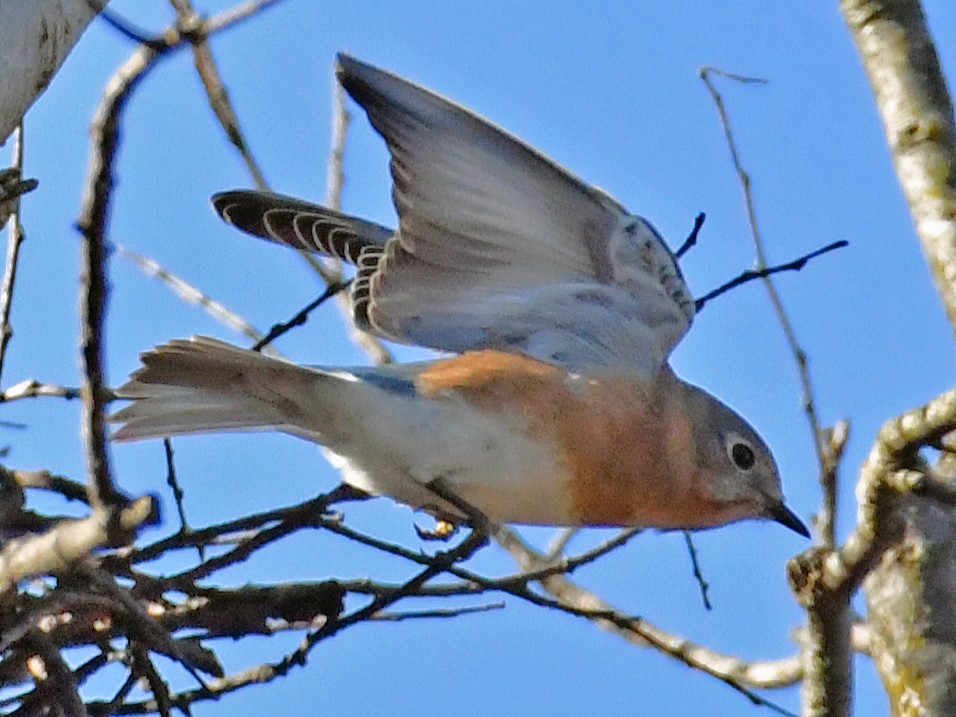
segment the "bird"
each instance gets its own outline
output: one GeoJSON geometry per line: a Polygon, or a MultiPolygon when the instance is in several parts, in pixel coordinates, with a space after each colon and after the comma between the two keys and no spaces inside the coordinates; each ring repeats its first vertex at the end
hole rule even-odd
{"type": "Polygon", "coordinates": [[[340,52],[334,75],[387,145],[398,227],[393,229],[302,200],[265,191],[233,190],[212,196],[213,207],[224,221],[249,234],[298,249],[334,256],[356,266],[349,293],[354,324],[377,337],[440,351],[436,359],[371,367],[307,367],[201,336],[171,341],[141,354],[142,365],[116,395],[131,402],[111,416],[118,441],[229,431],[275,430],[320,444],[347,484],[372,495],[386,496],[450,522],[467,522],[470,508],[494,523],[566,526],[636,526],[666,530],[702,530],[748,519],[772,520],[808,538],[808,529],[784,501],[779,470],[769,447],[745,419],[710,393],[677,377],[667,359],[693,322],[696,307],[673,252],[650,222],[489,120],[441,95],[397,75],[340,52]]]}

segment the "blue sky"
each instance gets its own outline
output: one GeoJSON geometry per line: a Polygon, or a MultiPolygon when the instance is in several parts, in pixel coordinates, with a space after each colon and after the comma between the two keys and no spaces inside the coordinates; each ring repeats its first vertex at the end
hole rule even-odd
{"type": "MultiPolygon", "coordinates": [[[[212,46],[251,145],[275,190],[320,201],[325,193],[333,56],[338,49],[416,80],[488,116],[651,220],[676,247],[700,210],[709,215],[699,243],[681,263],[693,292],[699,296],[752,264],[753,252],[739,188],[711,101],[696,72],[702,64],[769,79],[766,86],[721,85],[753,187],[770,260],[783,261],[842,238],[852,245],[777,283],[810,361],[823,422],[849,417],[853,433],[842,471],[840,535],[853,525],[855,475],[881,422],[953,386],[952,340],[898,188],[867,83],[835,3],[694,2],[398,3],[290,1],[215,39],[212,46]]],[[[198,715],[332,712],[374,716],[440,709],[461,714],[750,715],[756,708],[724,685],[654,652],[636,649],[582,621],[507,600],[507,609],[453,620],[369,625],[347,631],[314,651],[308,665],[283,680],[195,708],[198,715]]],[[[315,279],[293,253],[242,236],[216,219],[207,200],[213,192],[252,184],[213,118],[186,52],[163,61],[136,94],[127,113],[110,238],[155,259],[264,329],[292,314],[319,291],[315,279]]],[[[26,232],[4,387],[28,377],[70,385],[77,384],[77,216],[88,151],[88,125],[105,82],[132,46],[97,22],[28,117],[26,173],[42,183],[23,206],[26,232]]],[[[680,535],[647,534],[575,576],[618,607],[706,645],[754,660],[788,656],[802,616],[785,585],[785,562],[807,544],[778,525],[746,523],[698,535],[697,545],[716,609],[702,608],[680,535]]],[[[679,375],[708,389],[747,416],[774,448],[791,506],[806,519],[820,506],[815,463],[794,364],[761,286],[749,284],[708,306],[672,358],[679,375]]],[[[193,525],[302,500],[337,482],[315,447],[285,436],[218,436],[176,440],[177,463],[193,525]]],[[[137,353],[170,338],[200,333],[241,340],[118,257],[112,263],[108,371],[118,385],[135,366],[137,353]]],[[[303,535],[227,574],[232,584],[360,576],[399,581],[411,568],[321,534],[303,535]]],[[[84,476],[77,406],[52,399],[4,405],[2,419],[29,423],[29,431],[7,434],[11,465],[84,476]]],[[[385,224],[394,223],[384,146],[355,110],[346,157],[345,210],[385,224]]],[[[338,312],[330,307],[278,343],[281,351],[301,362],[331,365],[365,361],[344,337],[338,312]]],[[[154,442],[114,448],[116,478],[129,493],[163,492],[162,444],[154,442]]],[[[347,509],[349,523],[417,548],[410,512],[383,499],[347,509]]],[[[277,657],[295,646],[295,635],[221,647],[229,672],[277,657]]],[[[956,7],[945,0],[924,3],[946,68],[956,68],[956,7]]],[[[172,18],[166,3],[116,0],[110,7],[145,28],[159,29],[172,18]]],[[[867,659],[859,659],[855,713],[885,713],[881,687],[867,659]]],[[[489,547],[474,564],[492,575],[514,568],[502,550],[489,547]]],[[[796,689],[765,693],[791,710],[799,710],[796,689]]],[[[195,1],[208,14],[232,3],[195,1]]],[[[607,534],[596,532],[571,544],[580,549],[607,534]]],[[[551,531],[535,530],[528,536],[544,543],[551,531]]],[[[401,348],[402,359],[423,353],[401,348]]]]}

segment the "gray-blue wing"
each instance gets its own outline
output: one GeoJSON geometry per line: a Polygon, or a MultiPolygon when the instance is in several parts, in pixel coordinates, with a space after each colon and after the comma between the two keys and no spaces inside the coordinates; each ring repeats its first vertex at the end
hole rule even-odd
{"type": "Polygon", "coordinates": [[[296,200],[267,195],[257,204],[244,197],[241,211],[218,208],[223,216],[246,231],[291,245],[336,254],[359,266],[353,293],[356,321],[364,328],[392,340],[456,352],[486,348],[518,352],[576,368],[627,365],[658,369],[693,319],[693,304],[674,257],[648,221],[628,213],[618,202],[490,122],[443,97],[399,77],[340,54],[337,75],[347,92],[361,105],[389,147],[399,228],[393,235],[383,227],[296,200]]]}

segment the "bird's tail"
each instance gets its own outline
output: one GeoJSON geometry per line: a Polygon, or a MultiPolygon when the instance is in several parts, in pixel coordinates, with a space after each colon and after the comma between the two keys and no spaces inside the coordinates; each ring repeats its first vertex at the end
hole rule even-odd
{"type": "Polygon", "coordinates": [[[131,404],[111,416],[110,421],[121,425],[113,435],[116,440],[132,440],[221,431],[267,429],[282,430],[321,441],[324,423],[323,406],[336,397],[326,388],[344,381],[330,373],[306,368],[205,337],[195,337],[185,340],[174,340],[141,355],[142,365],[116,393],[119,398],[134,399],[131,404]]]}

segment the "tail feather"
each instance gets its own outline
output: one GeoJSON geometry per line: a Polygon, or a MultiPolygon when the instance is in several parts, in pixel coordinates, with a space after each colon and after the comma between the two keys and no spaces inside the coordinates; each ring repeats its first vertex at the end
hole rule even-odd
{"type": "Polygon", "coordinates": [[[246,350],[206,337],[194,337],[187,340],[176,340],[141,355],[143,364],[116,393],[119,398],[134,399],[132,403],[111,416],[109,421],[121,424],[113,437],[118,440],[132,440],[209,432],[272,429],[320,436],[321,403],[314,398],[323,391],[315,391],[333,375],[246,350]]]}

